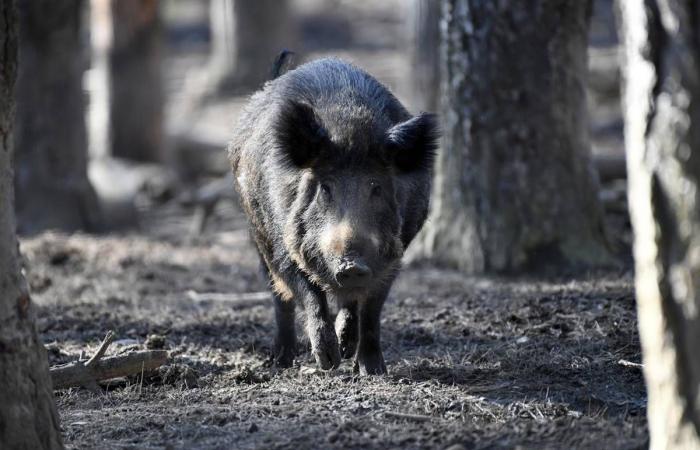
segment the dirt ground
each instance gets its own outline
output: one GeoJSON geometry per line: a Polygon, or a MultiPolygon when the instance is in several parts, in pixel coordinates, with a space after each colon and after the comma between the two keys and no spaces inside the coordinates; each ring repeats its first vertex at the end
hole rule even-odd
{"type": "MultiPolygon", "coordinates": [[[[75,361],[84,350],[90,356],[109,329],[118,335],[108,354],[128,352],[160,341],[170,353],[170,363],[158,372],[112,382],[99,395],[79,388],[56,393],[66,447],[106,449],[397,448],[490,449],[494,448],[629,449],[647,447],[646,398],[641,370],[633,364],[641,362],[630,269],[553,279],[473,277],[431,266],[407,267],[394,286],[383,315],[383,343],[389,374],[381,377],[355,377],[348,361],[332,373],[317,370],[307,341],[301,343],[295,367],[278,372],[269,363],[274,324],[271,301],[254,296],[243,300],[229,295],[266,291],[241,210],[230,199],[220,204],[205,232],[193,238],[187,235],[194,211],[173,200],[143,210],[140,229],[98,236],[47,233],[22,240],[21,247],[38,314],[38,325],[52,365],[75,361]]],[[[403,25],[394,8],[374,6],[370,14],[355,5],[386,5],[390,3],[337,1],[306,17],[309,27],[324,36],[325,47],[306,46],[320,54],[340,54],[358,62],[402,94],[408,90],[405,80],[406,58],[395,49],[403,25]]],[[[210,120],[226,132],[236,111],[215,105],[200,115],[198,121],[210,120]]],[[[608,217],[617,240],[629,244],[629,225],[623,213],[608,217]]],[[[183,71],[169,70],[171,94],[180,91],[183,71]]],[[[185,57],[170,61],[171,67],[193,64],[185,57]]]]}
{"type": "Polygon", "coordinates": [[[220,205],[207,231],[196,238],[185,238],[192,211],[172,202],[145,214],[141,231],[103,236],[45,234],[21,241],[38,313],[39,332],[48,346],[51,365],[77,360],[81,351],[93,352],[108,329],[119,335],[109,354],[144,348],[150,335],[163,336],[171,356],[169,365],[159,373],[116,382],[97,395],[79,388],[56,393],[67,448],[157,448],[198,449],[253,448],[435,448],[603,448],[646,448],[646,399],[641,371],[619,361],[641,362],[630,273],[597,273],[579,278],[544,281],[536,279],[469,278],[455,272],[431,267],[408,267],[396,282],[383,316],[383,343],[389,374],[382,377],[355,377],[348,361],[332,373],[317,370],[306,341],[300,347],[296,365],[281,372],[270,366],[270,348],[274,327],[273,311],[268,301],[227,299],[206,294],[252,293],[266,290],[241,212],[232,201],[220,205]]]}

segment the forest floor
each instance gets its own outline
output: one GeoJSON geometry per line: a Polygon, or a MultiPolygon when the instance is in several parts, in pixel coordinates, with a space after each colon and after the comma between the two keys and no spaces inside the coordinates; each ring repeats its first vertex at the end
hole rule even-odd
{"type": "Polygon", "coordinates": [[[277,372],[269,362],[275,320],[270,302],[229,300],[207,295],[266,291],[241,210],[232,202],[221,203],[206,231],[195,238],[186,238],[192,211],[172,202],[146,213],[140,231],[102,236],[46,234],[22,240],[21,247],[27,262],[27,274],[38,309],[38,326],[53,365],[76,360],[82,351],[93,352],[109,329],[119,336],[108,354],[145,348],[150,335],[162,336],[171,356],[169,365],[157,374],[145,374],[117,382],[98,395],[82,389],[61,390],[56,396],[67,448],[171,448],[175,449],[280,448],[454,448],[647,448],[646,398],[641,370],[624,362],[641,362],[630,273],[594,273],[574,279],[543,280],[534,278],[474,278],[430,266],[405,268],[394,287],[383,315],[383,343],[389,374],[385,376],[355,377],[349,361],[329,373],[317,369],[306,340],[301,343],[295,367],[277,372]]]}
{"type": "MultiPolygon", "coordinates": [[[[108,354],[131,351],[160,343],[171,353],[168,365],[156,374],[145,374],[110,384],[100,395],[78,388],[56,393],[67,448],[133,449],[324,448],[559,448],[630,449],[647,447],[646,396],[640,367],[640,355],[631,272],[625,269],[555,279],[474,277],[431,266],[407,267],[396,282],[382,316],[383,344],[389,375],[377,377],[356,377],[348,360],[337,371],[318,371],[306,341],[302,341],[294,368],[278,371],[270,365],[270,349],[275,326],[270,300],[225,299],[226,295],[267,291],[243,216],[234,201],[221,202],[204,234],[187,237],[194,210],[174,200],[143,210],[139,230],[101,235],[68,235],[49,233],[22,239],[21,246],[37,310],[39,331],[54,365],[76,360],[82,352],[93,353],[109,329],[118,335],[108,354]]],[[[330,2],[324,11],[306,15],[312,42],[324,42],[325,47],[305,46],[317,55],[334,54],[355,60],[404,97],[411,91],[405,81],[409,65],[397,45],[403,39],[398,2],[330,2]]],[[[225,101],[188,120],[196,125],[213,124],[226,135],[237,111],[225,101]]],[[[186,57],[176,57],[168,71],[171,95],[182,91],[184,67],[194,66],[186,57]]],[[[624,214],[609,218],[617,237],[629,242],[629,227],[624,214]]]]}

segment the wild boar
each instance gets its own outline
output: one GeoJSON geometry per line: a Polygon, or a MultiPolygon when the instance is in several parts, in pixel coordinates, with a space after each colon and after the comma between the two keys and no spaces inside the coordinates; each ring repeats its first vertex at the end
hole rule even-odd
{"type": "Polygon", "coordinates": [[[428,212],[432,167],[437,147],[438,133],[435,115],[424,113],[412,116],[386,87],[361,69],[338,59],[328,58],[307,63],[269,82],[251,98],[242,115],[228,151],[241,201],[249,220],[252,234],[273,291],[277,329],[274,358],[279,367],[291,366],[296,354],[295,307],[298,303],[304,308],[307,332],[316,361],[324,369],[338,367],[341,357],[354,357],[354,369],[361,374],[382,374],[387,371],[380,344],[380,314],[391,285],[397,275],[404,251],[424,223],[428,212]],[[336,301],[338,312],[333,323],[328,300],[336,301]]]}

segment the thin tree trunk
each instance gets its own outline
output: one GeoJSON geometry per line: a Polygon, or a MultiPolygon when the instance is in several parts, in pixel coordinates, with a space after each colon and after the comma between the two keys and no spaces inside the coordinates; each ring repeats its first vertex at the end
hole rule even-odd
{"type": "Polygon", "coordinates": [[[34,309],[20,268],[13,207],[13,174],[11,166],[13,150],[14,97],[13,92],[17,68],[17,17],[13,1],[1,1],[0,6],[0,381],[0,449],[62,449],[58,419],[54,402],[46,352],[38,337],[35,325],[34,309]]]}
{"type": "Polygon", "coordinates": [[[291,25],[289,1],[285,0],[211,0],[212,52],[207,83],[210,96],[249,91],[258,87],[269,78],[271,68],[276,55],[284,49],[294,50],[295,38],[291,25]]]}
{"type": "Polygon", "coordinates": [[[112,27],[111,46],[109,51],[110,81],[110,129],[111,155],[131,160],[158,162],[164,159],[163,138],[163,102],[164,96],[161,69],[161,41],[160,0],[111,0],[112,27]]]}
{"type": "Polygon", "coordinates": [[[440,102],[440,59],[439,55],[440,41],[440,26],[441,4],[440,0],[411,0],[409,8],[409,30],[411,45],[411,79],[414,97],[413,101],[415,110],[434,112],[438,110],[440,102]]]}
{"type": "Polygon", "coordinates": [[[636,289],[640,334],[649,399],[648,415],[652,449],[681,448],[700,448],[700,264],[700,32],[698,26],[700,6],[697,2],[679,2],[664,0],[621,0],[620,13],[625,61],[623,65],[625,126],[631,218],[635,235],[634,250],[636,273],[636,289]]]}
{"type": "Polygon", "coordinates": [[[90,16],[90,59],[91,65],[87,79],[87,88],[89,96],[89,104],[87,121],[89,152],[90,158],[95,159],[109,157],[111,153],[110,140],[110,123],[109,114],[110,110],[109,67],[109,50],[111,46],[113,33],[112,28],[111,0],[89,0],[90,16]]]}
{"type": "Polygon", "coordinates": [[[58,228],[66,231],[83,230],[93,231],[100,226],[99,206],[96,195],[87,178],[87,150],[82,77],[84,64],[80,41],[81,0],[23,0],[18,3],[20,24],[19,75],[17,80],[16,177],[17,212],[20,231],[30,233],[49,228],[58,228]]]}
{"type": "Polygon", "coordinates": [[[590,160],[588,127],[585,100],[587,34],[590,2],[575,0],[540,0],[491,2],[471,0],[443,0],[442,54],[443,144],[436,166],[431,215],[409,256],[414,259],[426,257],[468,272],[498,271],[505,272],[552,266],[589,266],[611,262],[603,227],[602,212],[597,196],[597,180],[590,160]]]}

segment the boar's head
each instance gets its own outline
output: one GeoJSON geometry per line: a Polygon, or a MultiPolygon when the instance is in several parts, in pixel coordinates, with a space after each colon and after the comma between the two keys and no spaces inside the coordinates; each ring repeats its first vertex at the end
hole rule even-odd
{"type": "Polygon", "coordinates": [[[284,231],[285,244],[292,258],[313,282],[325,289],[337,292],[356,293],[366,291],[391,278],[399,267],[404,245],[401,238],[405,207],[400,203],[411,202],[401,190],[414,183],[424,182],[426,191],[436,149],[437,129],[435,117],[429,114],[422,114],[393,123],[385,118],[370,114],[361,114],[357,117],[328,114],[325,110],[303,102],[287,101],[281,109],[274,132],[281,163],[293,181],[287,188],[291,209],[284,231]]]}

